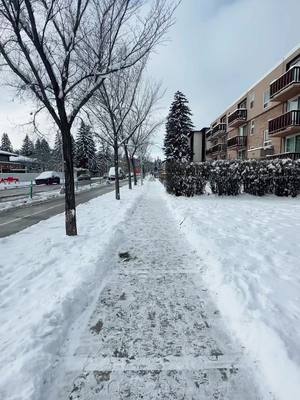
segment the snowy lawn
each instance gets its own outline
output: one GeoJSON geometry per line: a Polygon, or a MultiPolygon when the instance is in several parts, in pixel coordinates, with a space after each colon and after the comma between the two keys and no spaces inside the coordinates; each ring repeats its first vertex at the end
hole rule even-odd
{"type": "Polygon", "coordinates": [[[98,264],[110,242],[118,239],[118,230],[122,230],[122,223],[142,192],[141,187],[131,191],[122,187],[120,202],[115,201],[113,192],[102,196],[77,207],[79,237],[64,237],[64,215],[59,215],[29,228],[15,235],[0,240],[0,276],[1,280],[0,289],[0,400],[21,400],[40,399],[44,380],[50,367],[58,356],[57,353],[69,327],[78,313],[82,312],[101,287],[101,283],[107,271],[97,268],[98,264]]]}
{"type": "Polygon", "coordinates": [[[242,195],[238,197],[218,197],[206,195],[192,198],[178,198],[166,194],[161,186],[162,195],[168,203],[174,215],[193,247],[207,266],[205,279],[215,298],[216,302],[232,330],[246,347],[261,369],[263,379],[280,400],[289,400],[299,398],[300,388],[300,198],[280,198],[273,196],[260,198],[248,195],[242,195]]]}

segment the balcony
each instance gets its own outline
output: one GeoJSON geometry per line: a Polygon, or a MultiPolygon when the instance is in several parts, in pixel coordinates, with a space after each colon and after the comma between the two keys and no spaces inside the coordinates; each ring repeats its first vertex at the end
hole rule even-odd
{"type": "Polygon", "coordinates": [[[269,134],[273,137],[284,137],[291,134],[298,133],[300,129],[300,110],[296,110],[294,111],[290,111],[276,118],[269,121],[269,134]]]}
{"type": "Polygon", "coordinates": [[[210,136],[211,138],[212,133],[212,129],[210,129],[206,131],[206,135],[205,133],[207,140],[210,136]]]}
{"type": "Polygon", "coordinates": [[[224,152],[226,151],[226,147],[225,144],[218,144],[214,146],[210,149],[211,151],[211,153],[217,153],[224,152]]]}
{"type": "Polygon", "coordinates": [[[225,134],[226,134],[226,127],[227,129],[226,123],[220,123],[218,124],[214,127],[212,129],[212,134],[214,137],[221,136],[225,134]]]}
{"type": "Polygon", "coordinates": [[[266,155],[267,159],[290,159],[295,160],[300,159],[300,153],[292,152],[288,152],[284,153],[280,153],[271,155],[266,155]]]}
{"type": "Polygon", "coordinates": [[[276,80],[270,84],[270,99],[273,101],[279,101],[284,102],[300,94],[300,66],[295,66],[289,70],[281,76],[276,80]]]}
{"type": "Polygon", "coordinates": [[[229,127],[238,127],[244,124],[247,120],[247,109],[243,108],[239,108],[241,109],[237,109],[232,113],[228,116],[228,123],[229,127]]]}
{"type": "Polygon", "coordinates": [[[247,144],[247,136],[236,136],[227,140],[227,147],[232,147],[230,148],[237,147],[245,147],[247,144]]]}

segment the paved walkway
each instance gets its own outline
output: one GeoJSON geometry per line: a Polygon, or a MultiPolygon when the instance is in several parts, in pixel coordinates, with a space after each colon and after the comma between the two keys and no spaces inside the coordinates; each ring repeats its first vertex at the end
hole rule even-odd
{"type": "Polygon", "coordinates": [[[124,241],[120,249],[115,249],[110,262],[117,264],[98,300],[88,323],[78,341],[71,346],[72,352],[65,357],[59,378],[54,385],[57,389],[53,395],[53,399],[110,400],[120,399],[209,400],[266,400],[259,393],[240,345],[234,342],[227,332],[224,323],[214,305],[201,279],[201,265],[192,252],[163,201],[155,191],[146,191],[126,226],[126,235],[131,240],[124,241]]]}

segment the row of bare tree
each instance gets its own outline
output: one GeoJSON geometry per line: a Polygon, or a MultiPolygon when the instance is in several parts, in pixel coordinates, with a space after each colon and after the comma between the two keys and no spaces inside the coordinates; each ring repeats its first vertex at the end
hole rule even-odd
{"type": "Polygon", "coordinates": [[[97,124],[115,150],[115,165],[117,165],[118,150],[122,145],[125,152],[132,157],[134,153],[134,143],[140,142],[140,135],[155,128],[151,122],[146,111],[152,107],[159,95],[159,87],[140,83],[149,54],[164,40],[166,32],[174,22],[173,17],[177,4],[170,0],[4,0],[0,0],[0,52],[2,76],[21,93],[29,95],[37,104],[37,110],[33,119],[44,109],[51,116],[62,135],[65,178],[65,199],[66,235],[77,235],[71,132],[76,119],[85,111],[97,124]]]}

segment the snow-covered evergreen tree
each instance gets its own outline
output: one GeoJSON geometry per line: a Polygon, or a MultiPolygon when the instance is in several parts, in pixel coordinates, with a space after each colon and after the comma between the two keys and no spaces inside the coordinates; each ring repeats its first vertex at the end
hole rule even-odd
{"type": "Polygon", "coordinates": [[[166,134],[164,144],[164,149],[167,162],[168,161],[176,161],[183,162],[190,161],[191,157],[191,153],[189,144],[188,133],[192,130],[193,126],[191,119],[192,114],[188,105],[188,101],[184,95],[179,90],[176,93],[167,118],[166,129],[166,134]]]}
{"type": "Polygon", "coordinates": [[[84,168],[94,170],[96,163],[96,149],[95,145],[92,131],[90,126],[82,122],[77,134],[76,141],[76,165],[81,168],[84,168]]]}
{"type": "Polygon", "coordinates": [[[52,158],[53,168],[57,171],[62,171],[63,167],[63,163],[62,144],[62,139],[61,134],[59,131],[56,133],[54,147],[52,153],[52,158]]]}
{"type": "Polygon", "coordinates": [[[33,141],[31,140],[27,134],[26,135],[24,139],[23,144],[21,149],[20,154],[25,156],[30,157],[34,155],[34,152],[35,150],[33,141]]]}
{"type": "Polygon", "coordinates": [[[11,142],[7,133],[3,133],[1,140],[1,145],[0,149],[4,151],[11,152],[13,152],[13,148],[11,142]]]}

